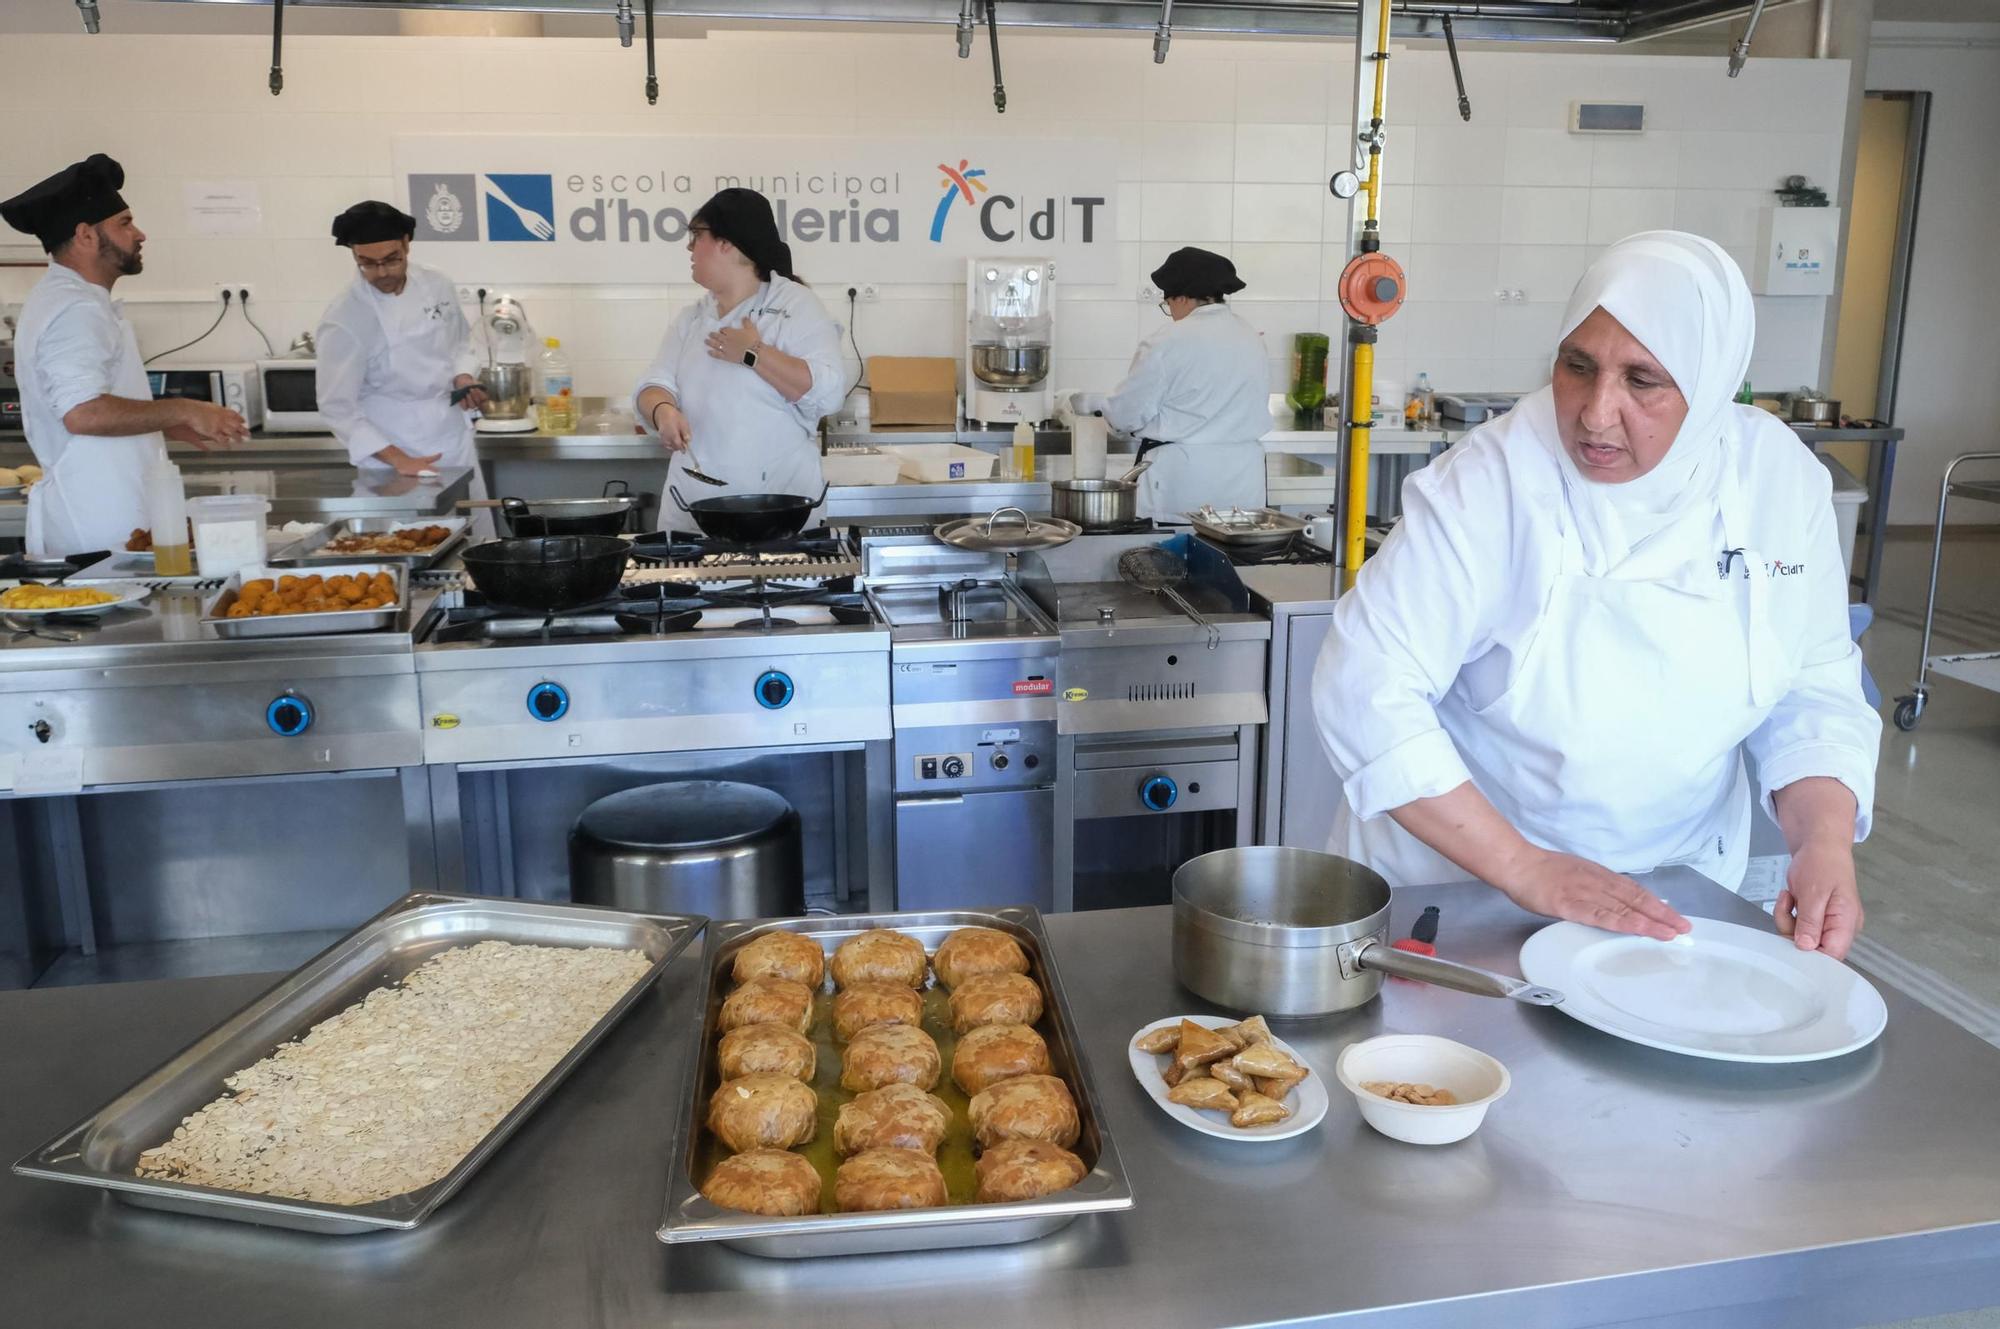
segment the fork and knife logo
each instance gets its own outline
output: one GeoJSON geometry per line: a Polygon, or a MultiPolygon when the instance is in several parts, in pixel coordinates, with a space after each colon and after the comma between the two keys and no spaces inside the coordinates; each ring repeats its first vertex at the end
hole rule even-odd
{"type": "Polygon", "coordinates": [[[551,177],[543,174],[502,174],[481,175],[481,190],[486,199],[487,231],[489,240],[517,240],[552,242],[556,237],[551,177]]]}

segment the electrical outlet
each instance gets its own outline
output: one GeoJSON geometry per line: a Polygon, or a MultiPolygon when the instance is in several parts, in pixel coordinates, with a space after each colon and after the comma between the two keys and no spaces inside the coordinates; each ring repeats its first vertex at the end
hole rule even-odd
{"type": "Polygon", "coordinates": [[[879,287],[873,284],[865,284],[860,287],[860,301],[865,302],[874,302],[880,299],[879,287]]]}
{"type": "Polygon", "coordinates": [[[215,282],[213,289],[214,298],[219,301],[223,299],[226,291],[229,299],[232,303],[240,301],[246,291],[254,298],[256,290],[254,284],[242,281],[215,282]]]}
{"type": "Polygon", "coordinates": [[[480,301],[480,293],[483,289],[489,302],[493,297],[496,288],[490,284],[472,283],[460,283],[455,286],[456,298],[463,305],[477,305],[480,301]]]}

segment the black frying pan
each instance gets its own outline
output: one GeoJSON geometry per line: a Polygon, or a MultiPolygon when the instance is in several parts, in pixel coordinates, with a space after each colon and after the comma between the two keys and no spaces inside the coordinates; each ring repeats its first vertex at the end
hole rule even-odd
{"type": "Polygon", "coordinates": [[[668,489],[677,506],[691,517],[705,536],[730,543],[752,545],[786,539],[797,534],[804,526],[811,512],[826,498],[826,486],[818,497],[786,494],[736,494],[700,499],[690,505],[671,485],[668,489]]]}
{"type": "Polygon", "coordinates": [[[509,539],[484,543],[464,550],[460,557],[467,574],[486,600],[504,609],[543,614],[571,609],[606,599],[620,587],[631,552],[630,542],[612,537],[586,534],[509,539]]]}

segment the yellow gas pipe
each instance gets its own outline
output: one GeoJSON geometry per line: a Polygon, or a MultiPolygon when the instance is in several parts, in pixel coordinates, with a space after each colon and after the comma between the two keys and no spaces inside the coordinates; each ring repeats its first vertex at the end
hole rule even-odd
{"type": "Polygon", "coordinates": [[[1373,396],[1374,326],[1392,314],[1403,298],[1404,277],[1399,267],[1379,253],[1379,211],[1382,176],[1382,145],[1391,0],[1381,0],[1370,130],[1368,175],[1361,185],[1367,197],[1361,254],[1350,262],[1341,282],[1342,304],[1351,319],[1362,326],[1350,330],[1351,358],[1348,400],[1343,403],[1348,427],[1347,503],[1343,561],[1350,577],[1364,560],[1373,396]],[[1394,283],[1389,289],[1380,285],[1385,281],[1394,283]],[[1380,261],[1368,263],[1372,254],[1380,261]]]}

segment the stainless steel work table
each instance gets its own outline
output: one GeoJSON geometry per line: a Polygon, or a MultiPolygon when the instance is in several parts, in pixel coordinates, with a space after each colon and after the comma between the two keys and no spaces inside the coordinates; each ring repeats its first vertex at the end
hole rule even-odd
{"type": "MultiPolygon", "coordinates": [[[[1244,1145],[1195,1136],[1148,1102],[1126,1067],[1125,1040],[1145,1020],[1204,1007],[1173,984],[1169,963],[1170,912],[1158,909],[1050,917],[1049,928],[1112,1129],[1138,1199],[1133,1212],[1087,1218],[1039,1243],[956,1252],[792,1262],[656,1243],[670,1132],[699,983],[692,952],[427,1228],[406,1236],[320,1238],[130,1209],[86,1190],[0,1177],[0,1322],[28,1326],[151,1324],[518,1326],[760,1325],[867,1326],[1183,1326],[1273,1322],[1412,1327],[1625,1325],[1829,1329],[2000,1301],[2000,1156],[1990,1134],[2000,1091],[2000,1054],[1893,990],[1887,1034],[1874,1048],[1827,1064],[1767,1067],[1702,1062],[1621,1043],[1551,1012],[1390,981],[1380,1002],[1351,1015],[1281,1028],[1325,1074],[1344,1042],[1386,1030],[1436,1032],[1483,1047],[1511,1067],[1514,1088],[1470,1141],[1436,1150],[1396,1144],[1368,1130],[1341,1089],[1321,1127],[1282,1145],[1244,1145]]],[[[241,977],[0,993],[0,1041],[14,1070],[0,1104],[0,1147],[13,1159],[73,1122],[269,983],[241,977]]],[[[1441,904],[1443,953],[1507,968],[1536,922],[1480,886],[1402,891],[1395,910],[1399,936],[1424,904],[1441,904]]],[[[1658,884],[1684,910],[1758,923],[1758,911],[1684,872],[1658,884]]]]}

